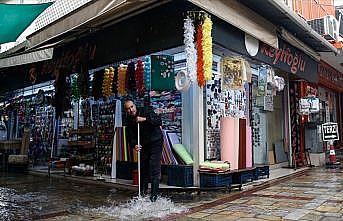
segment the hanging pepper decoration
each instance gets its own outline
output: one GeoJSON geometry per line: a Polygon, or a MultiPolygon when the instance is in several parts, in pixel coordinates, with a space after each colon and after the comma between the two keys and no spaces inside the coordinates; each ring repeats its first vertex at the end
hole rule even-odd
{"type": "Polygon", "coordinates": [[[136,82],[137,92],[138,96],[143,97],[144,95],[145,90],[144,85],[144,66],[142,60],[139,59],[137,62],[137,65],[135,74],[136,82]]]}
{"type": "Polygon", "coordinates": [[[197,78],[199,87],[203,87],[205,84],[203,65],[203,56],[202,45],[202,41],[203,35],[202,37],[203,32],[202,29],[202,25],[200,24],[197,29],[197,66],[197,78]]]}
{"type": "Polygon", "coordinates": [[[78,87],[78,75],[76,74],[74,75],[73,75],[71,80],[72,92],[72,100],[74,101],[78,101],[80,98],[80,91],[78,87]]]}
{"type": "Polygon", "coordinates": [[[185,48],[186,60],[186,64],[187,76],[191,82],[195,81],[196,77],[196,50],[194,42],[194,38],[195,30],[192,19],[188,17],[187,17],[184,22],[184,40],[185,48]]]}
{"type": "Polygon", "coordinates": [[[203,68],[205,82],[212,79],[212,36],[211,38],[212,23],[211,19],[207,16],[206,16],[203,23],[202,28],[202,43],[203,63],[203,68]]]}
{"type": "Polygon", "coordinates": [[[127,95],[126,86],[126,75],[127,65],[125,65],[121,64],[118,69],[118,92],[119,96],[125,96],[127,95]]]}

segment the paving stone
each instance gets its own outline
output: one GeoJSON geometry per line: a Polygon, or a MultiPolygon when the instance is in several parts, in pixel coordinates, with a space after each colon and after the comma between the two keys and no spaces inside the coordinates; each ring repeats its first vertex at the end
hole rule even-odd
{"type": "Polygon", "coordinates": [[[341,209],[340,208],[325,206],[320,206],[316,208],[317,211],[324,212],[337,212],[341,209]]]}
{"type": "Polygon", "coordinates": [[[216,214],[212,214],[212,215],[205,217],[202,219],[208,220],[219,221],[217,220],[224,221],[234,221],[239,219],[238,217],[232,216],[222,215],[216,214]]]}
{"type": "Polygon", "coordinates": [[[200,212],[196,212],[198,213],[192,213],[194,214],[187,215],[187,217],[191,218],[200,219],[198,218],[203,218],[210,215],[211,214],[200,212]]]}
{"type": "Polygon", "coordinates": [[[217,214],[224,215],[231,215],[235,212],[230,211],[232,212],[228,211],[222,211],[217,214]]]}
{"type": "Polygon", "coordinates": [[[228,207],[228,205],[224,205],[226,204],[222,205],[219,205],[212,208],[216,210],[221,210],[228,207]]]}
{"type": "Polygon", "coordinates": [[[251,218],[240,218],[236,221],[265,221],[263,219],[251,218]]]}
{"type": "Polygon", "coordinates": [[[322,218],[324,217],[322,216],[313,214],[309,213],[309,214],[304,215],[306,216],[301,217],[302,220],[318,221],[322,218]]]}
{"type": "Polygon", "coordinates": [[[343,218],[331,217],[324,217],[319,221],[343,221],[343,218]]]}
{"type": "Polygon", "coordinates": [[[261,219],[265,220],[269,220],[273,221],[282,220],[281,217],[276,216],[264,215],[258,215],[255,217],[261,219]]]}
{"type": "Polygon", "coordinates": [[[294,220],[298,220],[302,217],[309,213],[311,211],[309,210],[301,209],[297,209],[293,211],[284,217],[286,219],[294,220]]]}
{"type": "Polygon", "coordinates": [[[255,214],[244,212],[235,212],[230,215],[235,216],[241,218],[248,218],[256,216],[255,215],[255,214]]]}

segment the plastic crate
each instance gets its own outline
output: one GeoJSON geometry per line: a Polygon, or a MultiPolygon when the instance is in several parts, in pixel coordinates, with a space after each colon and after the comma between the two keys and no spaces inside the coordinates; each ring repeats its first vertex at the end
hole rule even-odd
{"type": "Polygon", "coordinates": [[[255,170],[254,171],[254,179],[257,180],[261,177],[267,176],[265,177],[269,178],[270,173],[269,170],[269,166],[267,165],[265,166],[256,166],[255,170]]]}
{"type": "Polygon", "coordinates": [[[232,174],[230,173],[201,173],[200,171],[200,186],[201,188],[206,187],[230,187],[232,183],[232,174]]]}
{"type": "Polygon", "coordinates": [[[185,165],[168,165],[167,170],[167,177],[168,175],[167,184],[170,186],[186,187],[190,187],[193,186],[193,166],[185,165]]]}

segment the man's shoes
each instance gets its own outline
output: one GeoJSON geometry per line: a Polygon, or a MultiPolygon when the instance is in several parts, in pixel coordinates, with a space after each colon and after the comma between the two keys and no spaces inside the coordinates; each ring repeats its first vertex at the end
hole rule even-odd
{"type": "Polygon", "coordinates": [[[151,202],[155,202],[157,200],[159,189],[159,180],[153,180],[151,184],[151,193],[150,198],[151,202]]]}

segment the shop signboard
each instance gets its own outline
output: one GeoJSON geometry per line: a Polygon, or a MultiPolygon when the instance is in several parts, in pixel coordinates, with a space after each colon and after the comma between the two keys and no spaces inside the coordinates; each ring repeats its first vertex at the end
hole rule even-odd
{"type": "Polygon", "coordinates": [[[323,141],[332,141],[339,140],[338,125],[337,123],[327,122],[329,123],[326,123],[322,124],[322,127],[323,141]]]}
{"type": "Polygon", "coordinates": [[[156,90],[160,91],[165,90],[174,90],[175,88],[175,81],[174,62],[174,58],[173,56],[165,55],[152,55],[151,58],[151,90],[156,90]]]}
{"type": "Polygon", "coordinates": [[[253,57],[272,66],[280,69],[289,73],[294,74],[308,81],[313,83],[317,83],[318,79],[317,74],[317,62],[301,51],[292,46],[281,39],[279,39],[279,48],[277,49],[270,46],[262,42],[259,43],[259,50],[257,55],[253,57]]]}
{"type": "Polygon", "coordinates": [[[319,84],[326,86],[326,87],[334,90],[343,92],[343,73],[330,66],[330,65],[322,61],[319,62],[318,66],[319,84]]]}

